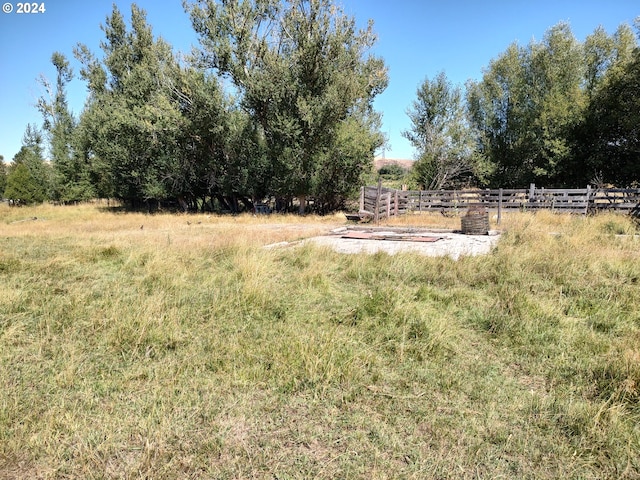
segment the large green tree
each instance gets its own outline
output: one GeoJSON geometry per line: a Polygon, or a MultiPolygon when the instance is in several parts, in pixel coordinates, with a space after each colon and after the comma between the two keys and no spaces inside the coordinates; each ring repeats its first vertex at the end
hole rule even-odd
{"type": "Polygon", "coordinates": [[[532,43],[529,49],[528,78],[531,122],[529,128],[529,140],[531,147],[531,153],[527,163],[532,173],[530,179],[550,186],[558,183],[558,177],[564,166],[572,157],[570,133],[582,120],[586,103],[586,97],[582,88],[584,74],[583,51],[567,24],[561,23],[551,28],[546,34],[540,44],[532,43]]]}
{"type": "Polygon", "coordinates": [[[479,150],[493,166],[492,184],[499,186],[520,186],[535,182],[547,185],[583,185],[588,182],[630,182],[635,175],[631,160],[634,154],[633,142],[635,75],[633,64],[637,42],[629,25],[622,25],[611,37],[600,27],[582,43],[577,42],[567,24],[561,23],[548,30],[541,42],[531,42],[526,48],[513,44],[488,66],[481,81],[468,83],[467,100],[474,124],[479,133],[479,150]]]}
{"type": "Polygon", "coordinates": [[[417,151],[417,160],[412,170],[415,181],[430,190],[453,186],[462,180],[464,176],[481,175],[480,167],[476,153],[476,137],[468,122],[462,89],[451,84],[445,73],[441,72],[432,80],[426,78],[417,90],[416,99],[407,113],[411,121],[411,128],[403,133],[417,151]]]}
{"type": "Polygon", "coordinates": [[[79,45],[74,52],[83,65],[81,75],[87,82],[90,95],[81,119],[82,146],[86,149],[85,154],[93,164],[94,176],[100,180],[100,190],[109,190],[115,196],[135,203],[141,200],[162,199],[176,194],[172,187],[179,187],[174,174],[179,167],[180,149],[184,120],[178,105],[173,96],[174,75],[177,65],[170,46],[161,39],[155,39],[147,22],[145,12],[133,4],[131,8],[131,29],[128,30],[123,16],[115,5],[103,28],[106,39],[101,44],[104,58],[100,62],[85,46],[79,45]]]}
{"type": "Polygon", "coordinates": [[[317,167],[312,182],[312,190],[316,204],[316,210],[322,213],[344,208],[346,199],[353,196],[354,189],[362,184],[364,176],[371,172],[371,159],[374,153],[385,141],[381,131],[380,119],[374,115],[353,116],[341,122],[336,129],[336,137],[329,147],[323,154],[319,155],[317,167]]]}
{"type": "MultiPolygon", "coordinates": [[[[233,0],[225,1],[202,0],[184,4],[202,43],[197,62],[202,66],[210,68],[231,79],[241,99],[242,106],[259,128],[259,134],[264,137],[269,168],[270,190],[276,195],[301,197],[301,208],[307,195],[320,194],[326,197],[328,186],[324,182],[334,177],[326,174],[328,161],[332,170],[341,171],[341,167],[332,164],[344,163],[344,170],[352,170],[354,149],[349,132],[360,135],[362,143],[370,147],[358,161],[357,171],[362,173],[373,158],[373,150],[382,138],[368,127],[375,123],[372,105],[374,97],[386,88],[387,76],[383,61],[368,53],[376,39],[371,24],[364,30],[357,30],[354,19],[344,14],[340,8],[330,0],[233,0]],[[340,140],[348,143],[341,147],[340,140]],[[355,121],[360,127],[353,129],[355,121]],[[342,156],[343,149],[350,151],[342,156]]],[[[359,175],[349,175],[349,181],[359,181],[359,175]]]]}
{"type": "Polygon", "coordinates": [[[203,208],[213,208],[214,199],[220,208],[234,211],[238,209],[238,201],[244,202],[247,208],[251,208],[253,199],[260,198],[266,194],[264,186],[264,156],[259,137],[246,113],[238,109],[221,89],[217,78],[193,67],[183,67],[178,73],[173,95],[177,98],[184,123],[180,143],[181,153],[177,167],[171,174],[174,190],[187,193],[192,201],[197,199],[203,208]]]}
{"type": "Polygon", "coordinates": [[[469,82],[467,98],[472,119],[480,134],[480,150],[494,166],[493,183],[501,185],[521,185],[533,182],[539,182],[550,185],[558,181],[558,175],[564,163],[570,160],[571,152],[570,133],[583,117],[586,99],[582,86],[584,82],[584,70],[583,51],[567,24],[561,23],[551,28],[540,42],[532,42],[525,48],[514,44],[490,64],[481,82],[469,82]]]}
{"type": "Polygon", "coordinates": [[[602,183],[609,183],[621,186],[637,186],[640,182],[640,48],[636,48],[627,60],[620,62],[609,72],[601,87],[590,103],[584,124],[578,133],[577,144],[581,154],[582,173],[591,177],[584,180],[596,179],[602,183]]]}
{"type": "Polygon", "coordinates": [[[597,59],[590,63],[598,66],[588,69],[595,80],[588,83],[589,102],[585,115],[584,121],[575,128],[573,138],[575,156],[572,163],[567,164],[565,178],[572,179],[579,183],[612,184],[623,186],[636,185],[640,182],[640,141],[638,131],[640,120],[640,53],[635,35],[628,25],[621,25],[612,37],[599,30],[585,40],[585,48],[588,59],[597,59]]]}

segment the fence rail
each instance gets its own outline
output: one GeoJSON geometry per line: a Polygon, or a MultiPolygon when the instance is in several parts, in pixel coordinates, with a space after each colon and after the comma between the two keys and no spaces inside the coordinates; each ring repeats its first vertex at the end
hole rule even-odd
{"type": "Polygon", "coordinates": [[[548,209],[562,212],[586,214],[593,211],[606,210],[629,212],[640,209],[640,189],[597,189],[589,187],[582,189],[551,189],[536,187],[533,183],[526,189],[496,189],[407,191],[385,188],[380,185],[361,187],[360,204],[360,215],[372,217],[377,220],[409,212],[424,212],[433,211],[448,212],[466,208],[472,205],[481,205],[489,209],[498,210],[498,216],[504,210],[527,210],[548,209]]]}

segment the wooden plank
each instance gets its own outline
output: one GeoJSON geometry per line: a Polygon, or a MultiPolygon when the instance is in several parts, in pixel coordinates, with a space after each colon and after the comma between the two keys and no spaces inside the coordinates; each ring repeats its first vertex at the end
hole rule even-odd
{"type": "Polygon", "coordinates": [[[384,234],[373,232],[359,232],[349,232],[341,236],[341,238],[346,239],[368,240],[389,241],[399,241],[422,242],[431,243],[442,239],[442,237],[438,237],[421,235],[384,234]]]}

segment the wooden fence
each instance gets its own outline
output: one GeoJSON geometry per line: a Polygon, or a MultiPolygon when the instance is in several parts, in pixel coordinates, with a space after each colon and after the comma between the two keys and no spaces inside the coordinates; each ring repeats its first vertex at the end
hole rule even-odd
{"type": "Polygon", "coordinates": [[[407,191],[385,188],[380,185],[361,187],[360,204],[360,215],[372,217],[376,221],[396,215],[412,212],[426,212],[430,211],[443,212],[459,211],[473,205],[480,205],[492,210],[497,210],[499,219],[503,210],[518,210],[527,211],[541,209],[548,209],[560,212],[577,213],[585,214],[601,210],[610,210],[628,212],[640,210],[640,189],[596,189],[589,187],[582,189],[549,189],[537,187],[533,184],[527,189],[440,190],[434,191],[407,191]]]}

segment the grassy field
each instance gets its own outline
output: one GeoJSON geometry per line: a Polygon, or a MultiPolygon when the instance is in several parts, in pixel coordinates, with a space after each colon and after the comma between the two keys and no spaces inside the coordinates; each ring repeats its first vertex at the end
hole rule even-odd
{"type": "MultiPolygon", "coordinates": [[[[633,223],[624,216],[579,217],[549,214],[509,214],[503,221],[504,234],[493,254],[454,260],[410,255],[342,255],[313,246],[266,250],[261,245],[309,236],[345,223],[343,217],[230,217],[117,213],[95,206],[45,207],[0,209],[0,478],[216,478],[368,478],[476,478],[640,478],[640,242],[633,223]]],[[[395,220],[400,223],[459,227],[459,219],[423,216],[395,220]]]]}

